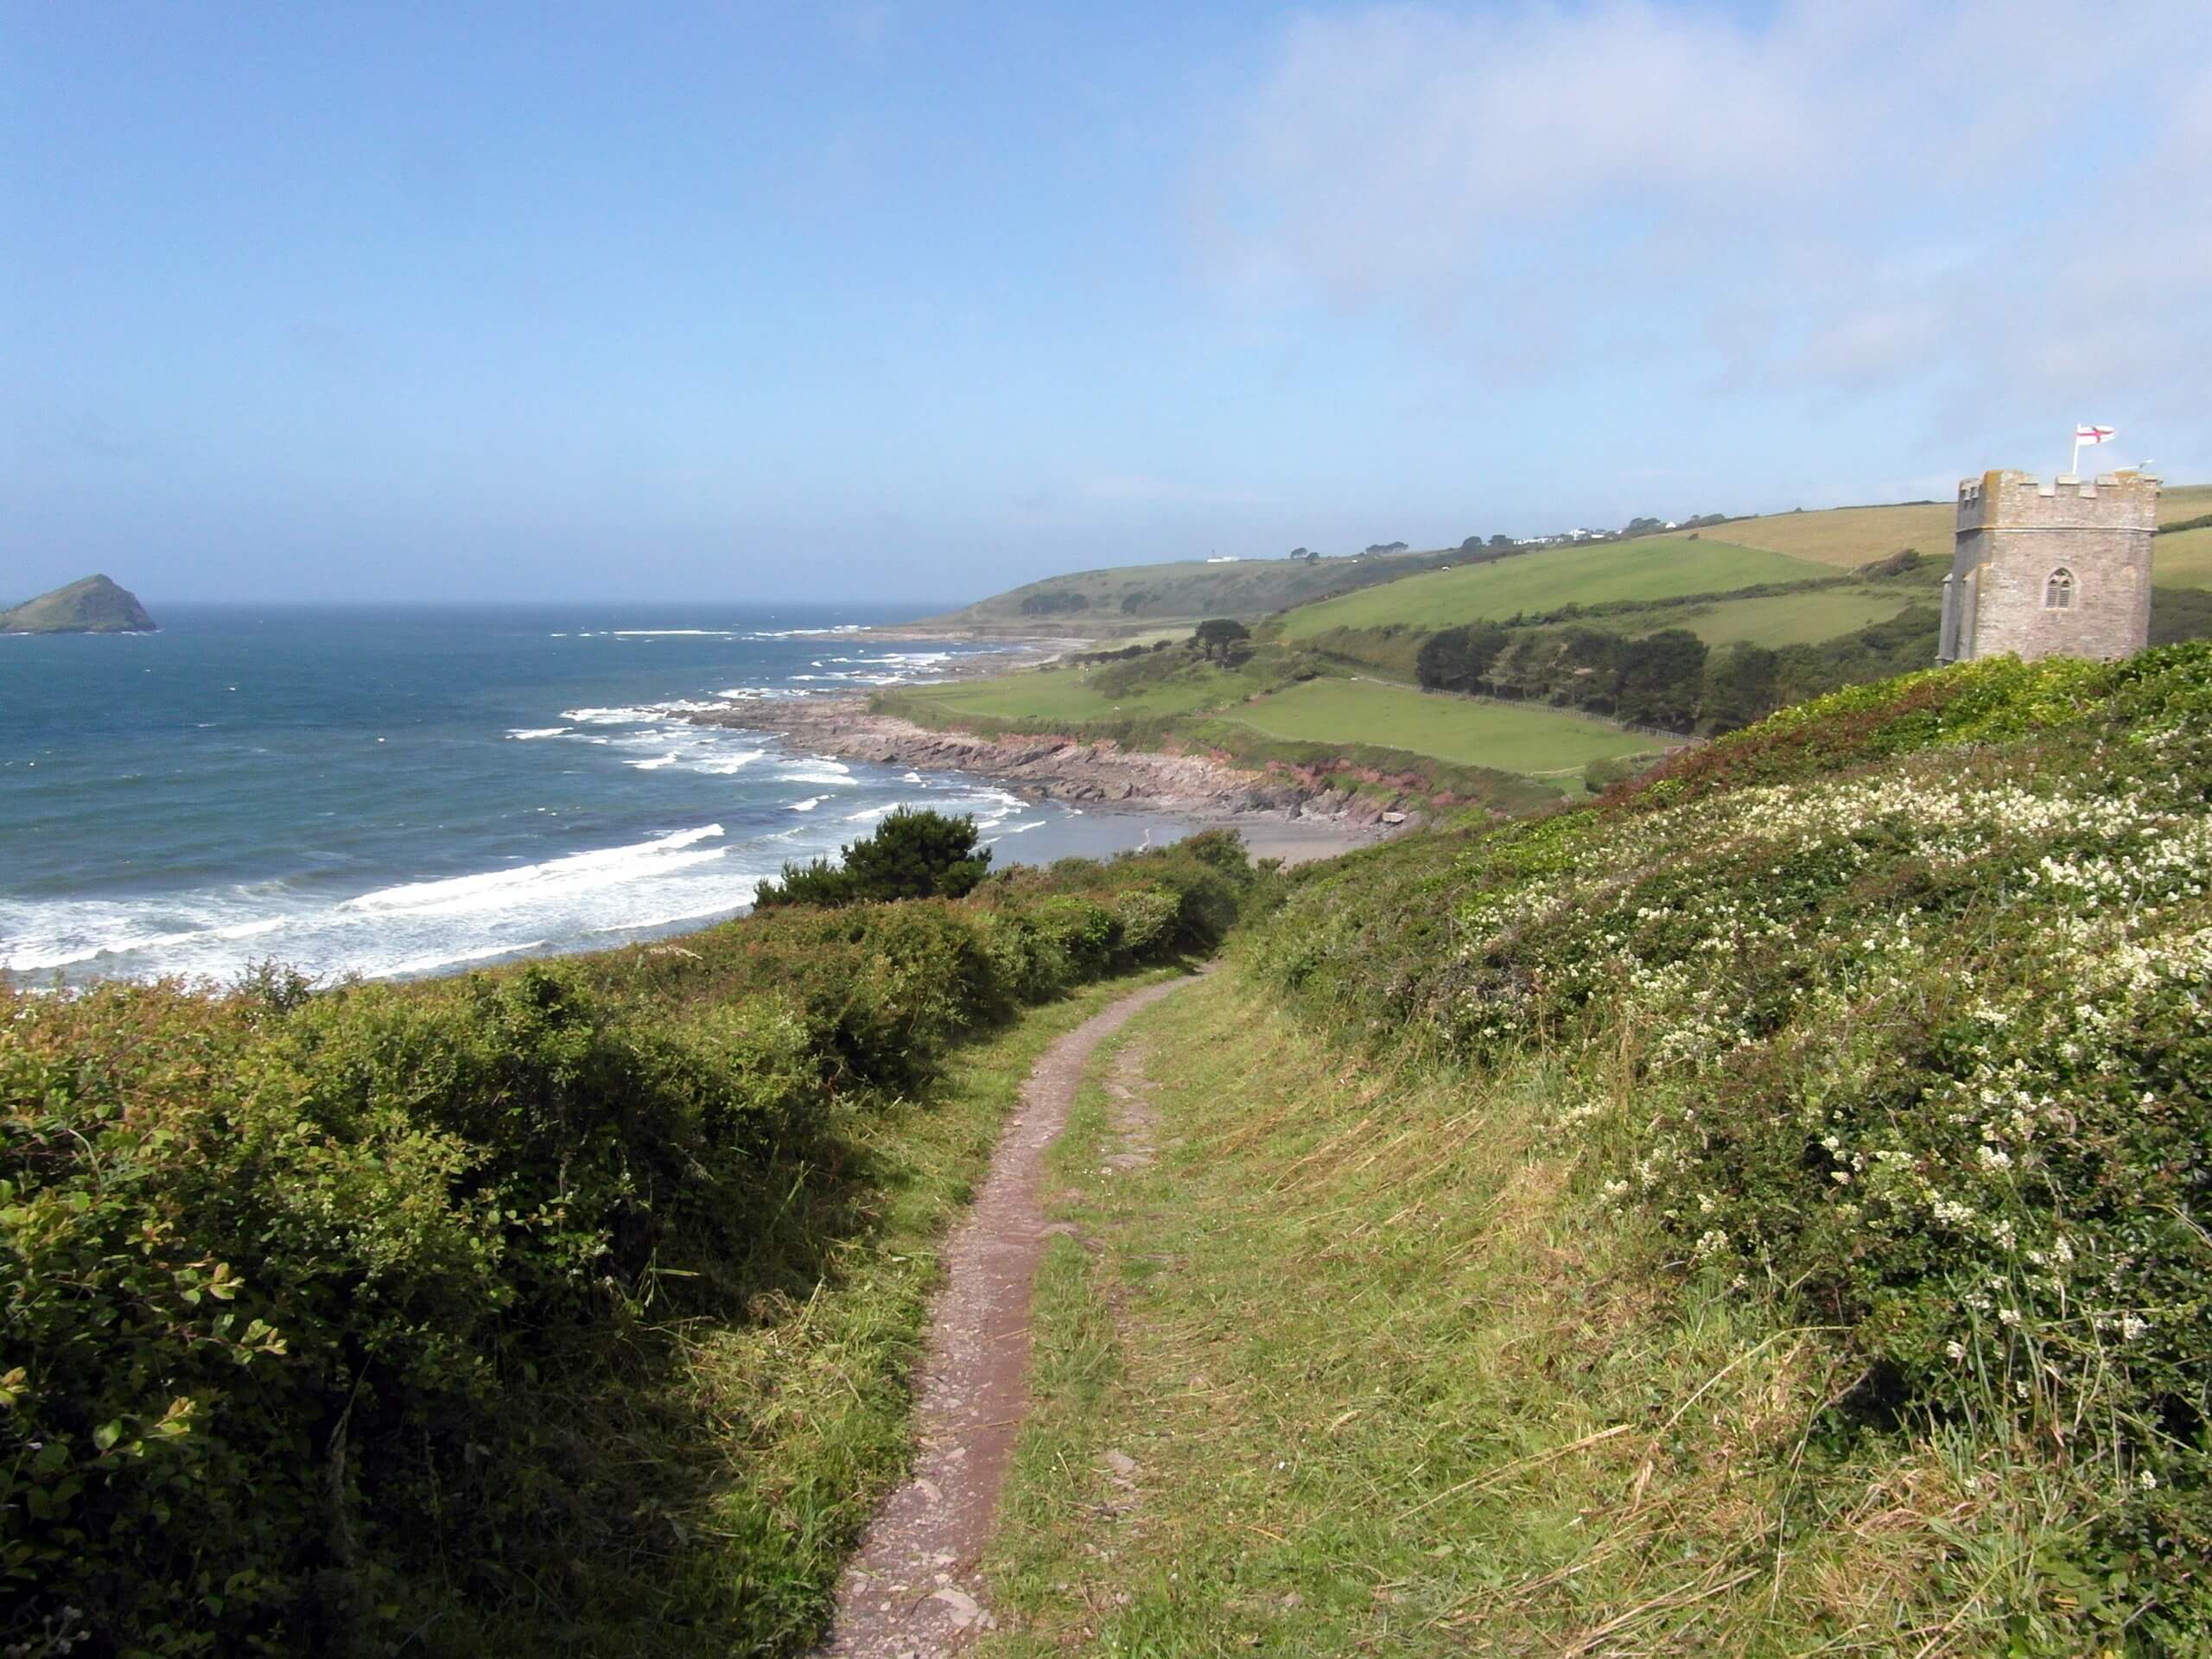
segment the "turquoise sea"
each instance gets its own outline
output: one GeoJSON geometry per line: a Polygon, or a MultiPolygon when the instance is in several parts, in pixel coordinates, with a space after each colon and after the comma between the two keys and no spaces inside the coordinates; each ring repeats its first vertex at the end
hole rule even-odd
{"type": "Polygon", "coordinates": [[[1174,818],[1027,804],[985,779],[893,771],[792,750],[769,736],[683,723],[681,711],[931,678],[975,645],[858,637],[860,626],[897,618],[850,608],[702,609],[610,605],[486,610],[157,607],[163,632],[146,636],[0,638],[0,968],[28,985],[105,976],[229,977],[270,958],[321,975],[409,976],[524,955],[593,948],[704,924],[746,907],[759,880],[789,860],[833,852],[902,801],[975,816],[1001,863],[1108,852],[1183,833],[1174,818]]]}

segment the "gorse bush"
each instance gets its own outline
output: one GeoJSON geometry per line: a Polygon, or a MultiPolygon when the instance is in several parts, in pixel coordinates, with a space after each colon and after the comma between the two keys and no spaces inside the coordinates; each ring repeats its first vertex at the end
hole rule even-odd
{"type": "Polygon", "coordinates": [[[1274,985],[1368,1042],[1415,1046],[1487,1071],[1544,1055],[1571,1080],[1554,1104],[1556,1134],[1582,1148],[1596,1198],[1651,1225],[1681,1268],[1772,1298],[1848,1360],[1829,1429],[1840,1434],[1954,1425],[2050,1470],[2065,1544],[2047,1571],[2076,1615],[2149,1651],[2190,1650],[2212,1636],[2212,649],[2183,645],[2114,664],[1996,661],[1844,691],[1675,760],[1578,812],[1369,855],[1295,887],[1254,950],[1274,985]]]}
{"type": "MultiPolygon", "coordinates": [[[[1090,978],[1212,946],[1254,881],[1239,848],[1221,842],[997,880],[970,900],[782,910],[660,944],[418,985],[349,985],[316,995],[276,970],[229,995],[110,983],[73,996],[0,994],[0,1217],[10,1316],[0,1361],[0,1644],[11,1651],[211,1653],[372,1653],[454,1641],[504,1605],[560,1609],[643,1595],[684,1558],[682,1529],[625,1449],[651,1372],[689,1320],[743,1321],[762,1298],[804,1302],[823,1277],[840,1233],[864,1225],[869,1182],[839,1126],[876,1096],[925,1081],[961,1034],[1090,978]]],[[[726,1651],[804,1628],[807,1610],[756,1609],[740,1582],[707,1595],[727,1621],[726,1651]]]]}

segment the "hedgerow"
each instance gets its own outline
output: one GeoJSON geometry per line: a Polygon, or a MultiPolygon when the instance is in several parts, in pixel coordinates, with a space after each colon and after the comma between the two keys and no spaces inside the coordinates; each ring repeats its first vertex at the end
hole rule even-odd
{"type": "MultiPolygon", "coordinates": [[[[624,1448],[652,1372],[689,1319],[743,1323],[763,1300],[804,1302],[871,1202],[869,1171],[839,1130],[853,1111],[927,1080],[962,1035],[1089,979],[1212,947],[1255,880],[1238,845],[1218,836],[1181,849],[991,880],[970,899],[781,910],[657,944],[417,985],[346,984],[315,995],[279,971],[231,992],[111,982],[74,995],[0,994],[0,1265],[9,1316],[0,1347],[0,1648],[10,1653],[378,1653],[444,1641],[518,1604],[540,1618],[627,1593],[681,1555],[682,1529],[624,1448]]],[[[808,1610],[753,1609],[741,1580],[697,1601],[726,1620],[723,1651],[804,1629],[808,1610]]],[[[761,1559],[782,1548],[761,1505],[761,1559]]]]}
{"type": "Polygon", "coordinates": [[[1673,1268],[1766,1297],[1836,1347],[1859,1382],[1834,1402],[1831,1433],[1891,1433],[1948,1424],[2048,1471],[2065,1541],[2049,1569],[2069,1615],[2143,1651],[2195,1650],[2212,1625],[2212,648],[2189,645],[2110,664],[1995,661],[1845,690],[1685,755],[1576,812],[1373,852],[1295,885],[1250,953],[1277,989],[1365,1043],[1428,1051],[1487,1073],[1540,1056],[1565,1074],[1550,1128],[1582,1150],[1593,1199],[1650,1227],[1673,1268]]]}

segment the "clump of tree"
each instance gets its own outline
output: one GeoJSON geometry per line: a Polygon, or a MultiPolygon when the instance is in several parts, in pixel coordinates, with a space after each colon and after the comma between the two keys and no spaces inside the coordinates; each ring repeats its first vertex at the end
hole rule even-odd
{"type": "Polygon", "coordinates": [[[896,808],[871,835],[842,848],[840,865],[818,857],[804,866],[787,861],[779,880],[763,881],[755,898],[756,910],[798,904],[833,908],[859,903],[936,897],[959,898],[971,892],[988,874],[992,852],[977,845],[979,832],[971,816],[950,817],[928,809],[896,808]]]}
{"type": "Polygon", "coordinates": [[[1232,619],[1208,619],[1198,624],[1192,638],[1209,660],[1218,660],[1225,666],[1233,666],[1235,661],[1249,656],[1249,631],[1243,624],[1232,619]]]}
{"type": "Polygon", "coordinates": [[[1484,623],[1444,630],[1429,637],[1422,645],[1416,658],[1416,677],[1422,689],[1472,694],[1483,690],[1491,664],[1510,641],[1506,630],[1494,624],[1484,623]]]}
{"type": "Polygon", "coordinates": [[[1050,615],[1077,612],[1088,609],[1090,603],[1089,596],[1078,591],[1065,589],[1054,589],[1027,596],[1021,601],[1020,608],[1024,615],[1050,615]]]}
{"type": "Polygon", "coordinates": [[[1370,544],[1363,550],[1363,556],[1369,556],[1392,554],[1408,550],[1409,544],[1403,541],[1395,541],[1390,543],[1370,544]]]}
{"type": "Polygon", "coordinates": [[[1287,557],[1294,561],[1318,561],[1321,556],[1315,550],[1301,546],[1293,550],[1287,557]]]}
{"type": "Polygon", "coordinates": [[[1124,615],[1135,615],[1159,601],[1160,595],[1150,589],[1138,589],[1125,595],[1120,602],[1120,608],[1124,615]]]}

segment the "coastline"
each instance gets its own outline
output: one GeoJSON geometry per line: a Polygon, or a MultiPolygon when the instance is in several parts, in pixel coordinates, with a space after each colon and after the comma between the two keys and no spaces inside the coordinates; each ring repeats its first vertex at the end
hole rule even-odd
{"type": "Polygon", "coordinates": [[[956,730],[938,731],[869,710],[865,697],[833,696],[746,702],[728,709],[686,712],[683,717],[695,724],[766,733],[797,749],[920,772],[949,772],[984,778],[1033,799],[1166,812],[1241,832],[1254,857],[1280,857],[1288,865],[1334,855],[1401,834],[1412,822],[1357,796],[1228,764],[1208,756],[1127,751],[1109,741],[1085,742],[1067,736],[988,735],[956,730]]]}

